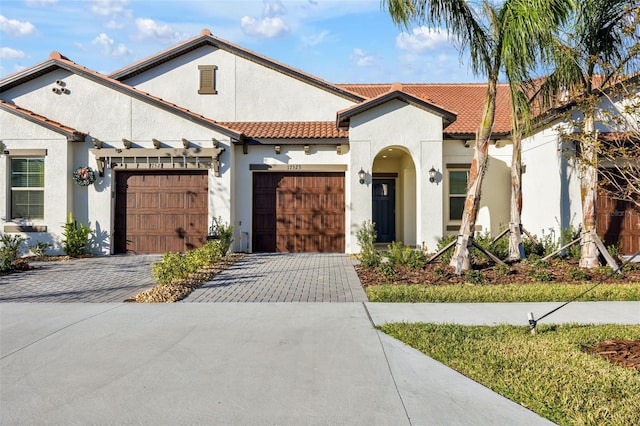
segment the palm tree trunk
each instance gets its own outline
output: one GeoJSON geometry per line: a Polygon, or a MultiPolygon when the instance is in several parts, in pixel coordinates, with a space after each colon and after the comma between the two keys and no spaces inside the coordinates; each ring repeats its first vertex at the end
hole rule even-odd
{"type": "Polygon", "coordinates": [[[600,266],[598,255],[599,252],[594,238],[596,227],[596,207],[597,185],[597,157],[594,127],[594,116],[592,111],[585,111],[585,117],[584,121],[585,127],[585,137],[582,142],[582,157],[584,169],[581,192],[582,197],[583,219],[583,228],[581,252],[581,256],[579,266],[585,268],[595,268],[600,266]]]}
{"type": "Polygon", "coordinates": [[[514,131],[513,137],[511,173],[511,186],[509,236],[509,252],[507,260],[512,261],[520,260],[524,258],[524,249],[522,241],[521,228],[522,196],[522,187],[521,176],[522,172],[521,157],[521,146],[522,134],[519,129],[514,131]]]}
{"type": "Polygon", "coordinates": [[[487,96],[482,120],[474,150],[474,156],[470,167],[469,178],[462,220],[455,249],[449,264],[455,268],[455,274],[460,275],[471,268],[470,254],[475,230],[475,224],[480,203],[482,182],[487,168],[488,150],[495,113],[497,86],[497,78],[489,81],[487,88],[487,96]]]}

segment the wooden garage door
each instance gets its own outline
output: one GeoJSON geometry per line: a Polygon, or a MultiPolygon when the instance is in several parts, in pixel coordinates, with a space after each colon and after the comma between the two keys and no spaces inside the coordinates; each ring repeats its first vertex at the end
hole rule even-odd
{"type": "Polygon", "coordinates": [[[603,240],[606,246],[620,243],[622,253],[627,255],[634,254],[640,250],[640,212],[630,203],[610,198],[603,193],[599,193],[597,199],[597,233],[603,240]]]}
{"type": "Polygon", "coordinates": [[[344,173],[253,173],[253,231],[252,244],[254,252],[344,252],[345,240],[345,206],[344,173]]]}
{"type": "Polygon", "coordinates": [[[114,246],[116,253],[145,253],[184,252],[193,248],[202,246],[206,240],[208,228],[208,212],[207,171],[155,172],[139,172],[117,171],[116,178],[115,225],[114,246]]]}

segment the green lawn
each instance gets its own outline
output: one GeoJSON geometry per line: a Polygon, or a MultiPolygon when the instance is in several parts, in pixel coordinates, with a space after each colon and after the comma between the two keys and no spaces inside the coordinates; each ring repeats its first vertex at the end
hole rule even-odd
{"type": "Polygon", "coordinates": [[[640,326],[600,325],[540,325],[536,335],[530,334],[528,327],[514,326],[475,326],[420,324],[386,324],[379,329],[404,342],[508,398],[561,425],[583,424],[588,425],[640,425],[640,372],[612,364],[605,360],[583,352],[582,347],[613,338],[640,340],[640,326]]]}
{"type": "MultiPolygon", "coordinates": [[[[595,284],[575,284],[542,283],[538,284],[480,285],[461,284],[451,285],[380,285],[370,286],[365,289],[370,302],[386,302],[409,303],[432,302],[466,303],[475,302],[545,302],[566,301],[575,297],[595,284]]],[[[579,301],[640,301],[640,283],[628,284],[601,284],[577,300],[579,301]]]]}

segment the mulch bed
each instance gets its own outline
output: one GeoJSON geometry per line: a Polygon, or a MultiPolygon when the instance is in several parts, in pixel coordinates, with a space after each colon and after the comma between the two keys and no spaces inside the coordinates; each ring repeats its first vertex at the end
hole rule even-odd
{"type": "MultiPolygon", "coordinates": [[[[473,269],[482,273],[484,285],[500,284],[524,284],[545,281],[539,278],[543,274],[549,281],[566,283],[599,282],[606,279],[605,283],[617,283],[640,282],[640,264],[629,264],[623,268],[623,276],[619,275],[609,276],[612,272],[610,268],[580,269],[576,259],[549,259],[544,266],[540,266],[533,262],[521,262],[509,265],[510,271],[506,274],[488,262],[480,261],[474,265],[473,269]],[[586,276],[582,276],[583,272],[586,276]]],[[[371,285],[387,284],[398,285],[426,284],[431,285],[445,285],[469,283],[464,274],[460,276],[455,275],[452,267],[447,264],[434,262],[417,269],[394,265],[393,269],[395,273],[392,277],[384,275],[380,270],[363,268],[359,265],[355,266],[360,279],[365,288],[371,285]]]]}
{"type": "Polygon", "coordinates": [[[610,362],[628,368],[634,369],[640,372],[640,340],[628,340],[614,339],[596,343],[594,346],[583,348],[584,352],[604,358],[610,362]]]}

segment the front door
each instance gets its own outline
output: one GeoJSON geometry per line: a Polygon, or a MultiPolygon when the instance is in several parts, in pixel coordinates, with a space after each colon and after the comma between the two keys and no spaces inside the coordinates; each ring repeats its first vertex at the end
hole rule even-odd
{"type": "Polygon", "coordinates": [[[373,179],[372,192],[372,207],[373,205],[372,218],[377,234],[376,242],[385,243],[395,241],[395,179],[373,179]]]}

